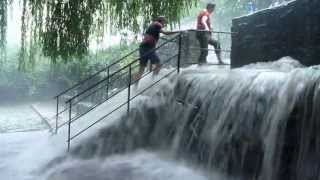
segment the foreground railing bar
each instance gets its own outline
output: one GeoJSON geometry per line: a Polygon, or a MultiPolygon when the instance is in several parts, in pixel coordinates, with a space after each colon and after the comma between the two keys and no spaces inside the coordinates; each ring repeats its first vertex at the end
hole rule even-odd
{"type": "MultiPolygon", "coordinates": [[[[69,142],[87,130],[93,126],[107,117],[111,114],[113,113],[128,103],[126,102],[120,105],[115,109],[99,119],[95,122],[89,126],[78,133],[71,137],[68,141],[69,142]]],[[[131,98],[130,97],[130,101],[134,99],[138,96],[145,92],[145,91],[149,89],[162,80],[167,77],[171,74],[176,71],[176,69],[172,71],[163,77],[159,80],[154,83],[153,84],[142,91],[140,92],[136,95],[131,98]]]]}

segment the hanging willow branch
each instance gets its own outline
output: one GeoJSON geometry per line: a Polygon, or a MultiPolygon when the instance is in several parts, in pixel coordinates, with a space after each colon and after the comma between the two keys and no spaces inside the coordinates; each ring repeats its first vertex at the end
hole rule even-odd
{"type": "MultiPolygon", "coordinates": [[[[180,17],[186,14],[191,7],[197,4],[198,0],[20,0],[29,8],[23,9],[22,26],[21,49],[24,50],[26,45],[25,41],[26,32],[25,28],[29,28],[32,44],[41,44],[44,54],[52,58],[54,63],[60,57],[67,59],[72,56],[80,56],[85,55],[88,51],[90,35],[94,34],[99,36],[103,36],[103,31],[107,26],[114,32],[121,29],[126,29],[138,33],[141,31],[141,25],[146,25],[155,17],[161,15],[166,16],[171,24],[175,24],[179,22],[180,17]],[[27,11],[31,13],[32,22],[30,27],[26,27],[28,18],[24,17],[27,11]]],[[[2,25],[0,27],[6,27],[2,25]]]]}
{"type": "Polygon", "coordinates": [[[1,65],[5,58],[5,51],[6,39],[7,21],[7,10],[8,4],[7,0],[1,0],[0,3],[0,65],[1,65]]]}

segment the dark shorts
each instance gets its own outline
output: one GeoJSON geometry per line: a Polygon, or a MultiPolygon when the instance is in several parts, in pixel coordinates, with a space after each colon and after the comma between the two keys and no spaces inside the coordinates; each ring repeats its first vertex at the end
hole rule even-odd
{"type": "Polygon", "coordinates": [[[149,59],[151,63],[152,64],[160,64],[160,60],[158,56],[154,50],[154,47],[142,45],[139,48],[140,57],[139,61],[141,66],[146,66],[148,62],[149,59]]]}

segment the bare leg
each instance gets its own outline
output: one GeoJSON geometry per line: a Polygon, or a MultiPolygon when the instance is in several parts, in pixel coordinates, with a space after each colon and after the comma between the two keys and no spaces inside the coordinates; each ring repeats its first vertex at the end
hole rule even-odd
{"type": "Polygon", "coordinates": [[[136,85],[138,85],[139,81],[143,74],[145,69],[145,66],[141,65],[139,67],[139,72],[135,75],[134,80],[136,85]]]}
{"type": "Polygon", "coordinates": [[[221,54],[221,46],[219,42],[218,41],[211,38],[209,41],[209,44],[213,46],[214,46],[216,55],[218,60],[219,64],[226,64],[222,61],[221,54]]]}
{"type": "Polygon", "coordinates": [[[153,67],[153,75],[158,75],[161,67],[160,64],[154,64],[153,67]]]}
{"type": "Polygon", "coordinates": [[[221,51],[222,50],[219,49],[215,50],[215,51],[219,64],[225,64],[222,60],[221,55],[221,51]]]}

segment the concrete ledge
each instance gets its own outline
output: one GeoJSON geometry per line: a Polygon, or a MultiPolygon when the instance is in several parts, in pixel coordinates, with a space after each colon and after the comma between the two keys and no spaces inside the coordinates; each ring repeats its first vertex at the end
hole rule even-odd
{"type": "Polygon", "coordinates": [[[320,0],[299,0],[288,3],[286,6],[280,6],[275,8],[263,10],[249,16],[245,16],[233,19],[231,32],[236,32],[237,36],[232,36],[232,41],[231,64],[232,67],[239,67],[247,64],[264,61],[274,61],[285,56],[290,56],[298,60],[303,64],[307,66],[320,64],[320,0]]]}

